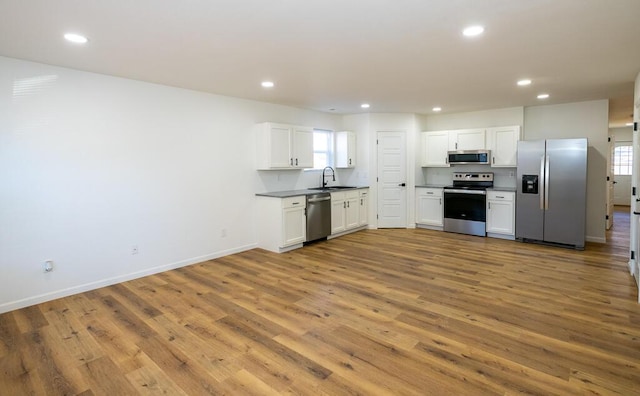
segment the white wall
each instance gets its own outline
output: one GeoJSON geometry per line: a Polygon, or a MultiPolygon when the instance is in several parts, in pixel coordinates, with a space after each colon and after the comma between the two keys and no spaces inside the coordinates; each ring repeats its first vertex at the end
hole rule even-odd
{"type": "MultiPolygon", "coordinates": [[[[629,259],[629,270],[634,275],[636,283],[638,286],[638,300],[640,303],[640,265],[638,265],[639,241],[640,234],[639,229],[639,216],[631,216],[630,233],[630,252],[635,252],[635,259],[629,259]]],[[[632,185],[637,187],[639,185],[640,175],[640,139],[639,132],[637,129],[633,131],[633,141],[634,151],[633,166],[632,185]]],[[[634,123],[640,123],[640,72],[635,78],[634,99],[634,110],[633,117],[634,123]]],[[[640,211],[640,203],[636,200],[631,200],[631,213],[640,211]]]]}
{"type": "Polygon", "coordinates": [[[587,241],[605,242],[606,190],[606,159],[608,155],[608,100],[599,100],[558,105],[538,106],[525,108],[524,127],[524,140],[531,140],[554,138],[574,138],[587,137],[589,146],[588,155],[587,207],[586,236],[587,241]]]}
{"type": "Polygon", "coordinates": [[[305,183],[314,184],[317,176],[301,172],[278,172],[265,176],[255,170],[253,124],[265,121],[291,123],[335,130],[340,129],[341,117],[323,113],[202,93],[0,57],[0,271],[0,313],[66,295],[251,248],[257,241],[254,223],[254,193],[261,190],[294,188],[305,183]],[[54,260],[54,272],[44,274],[41,263],[48,259],[54,260]],[[139,254],[131,255],[132,245],[139,246],[139,254]]]}
{"type": "Polygon", "coordinates": [[[495,127],[515,125],[523,126],[524,115],[524,111],[523,107],[512,107],[510,108],[494,109],[481,111],[449,114],[435,114],[423,116],[420,123],[421,131],[432,131],[457,129],[478,128],[495,127]]]}

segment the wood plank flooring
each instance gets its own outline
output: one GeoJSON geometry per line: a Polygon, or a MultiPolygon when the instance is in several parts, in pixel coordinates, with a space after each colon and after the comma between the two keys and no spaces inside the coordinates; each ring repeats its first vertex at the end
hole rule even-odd
{"type": "Polygon", "coordinates": [[[521,393],[539,395],[640,395],[640,313],[636,287],[627,270],[628,243],[614,233],[625,225],[622,211],[607,245],[589,244],[584,252],[426,230],[367,230],[279,255],[257,249],[0,315],[0,395],[127,395],[150,394],[187,395],[222,394],[239,395],[299,394],[308,395],[501,395],[521,393]]]}

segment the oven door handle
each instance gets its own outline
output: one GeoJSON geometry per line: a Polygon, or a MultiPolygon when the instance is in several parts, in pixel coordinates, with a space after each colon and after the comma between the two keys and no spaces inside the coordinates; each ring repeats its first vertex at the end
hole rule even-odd
{"type": "Polygon", "coordinates": [[[455,189],[448,189],[444,190],[444,193],[456,193],[469,194],[482,195],[486,195],[486,190],[473,190],[455,189]]]}

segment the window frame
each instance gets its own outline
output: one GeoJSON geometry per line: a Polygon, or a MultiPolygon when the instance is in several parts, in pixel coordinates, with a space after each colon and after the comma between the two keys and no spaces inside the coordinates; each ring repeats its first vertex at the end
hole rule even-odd
{"type": "Polygon", "coordinates": [[[633,147],[631,142],[624,142],[616,142],[614,149],[612,161],[613,163],[613,172],[614,176],[631,176],[633,171],[633,147]]]}
{"type": "Polygon", "coordinates": [[[305,171],[321,171],[327,166],[334,167],[335,159],[335,133],[333,130],[318,128],[313,128],[313,139],[314,143],[313,148],[314,168],[306,168],[305,171]],[[325,134],[326,138],[326,150],[321,150],[316,147],[316,133],[321,134],[319,133],[325,134]],[[326,154],[327,158],[326,165],[320,167],[316,167],[316,154],[326,154]]]}

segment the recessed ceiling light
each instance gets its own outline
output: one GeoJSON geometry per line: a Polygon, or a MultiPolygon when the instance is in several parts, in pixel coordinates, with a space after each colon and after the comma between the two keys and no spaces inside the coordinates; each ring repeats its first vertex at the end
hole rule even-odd
{"type": "Polygon", "coordinates": [[[529,79],[521,79],[523,80],[519,80],[517,83],[518,86],[527,86],[531,84],[533,82],[529,79]]]}
{"type": "Polygon", "coordinates": [[[437,112],[439,112],[443,109],[440,107],[434,107],[433,106],[432,111],[437,112]]]}
{"type": "Polygon", "coordinates": [[[468,37],[472,37],[477,36],[483,33],[484,31],[484,27],[479,25],[473,25],[475,26],[470,26],[464,29],[463,31],[463,35],[468,37]]]}
{"type": "Polygon", "coordinates": [[[629,123],[624,124],[627,126],[633,126],[633,122],[631,122],[629,123]]]}
{"type": "Polygon", "coordinates": [[[536,97],[539,99],[545,99],[549,98],[550,95],[545,93],[541,94],[540,94],[536,97]]]}
{"type": "Polygon", "coordinates": [[[365,109],[370,108],[370,104],[366,103],[362,103],[364,104],[361,104],[361,108],[365,109]]]}
{"type": "Polygon", "coordinates": [[[78,34],[72,33],[67,33],[63,36],[67,41],[80,44],[83,44],[88,42],[88,38],[84,36],[78,34]]]}
{"type": "Polygon", "coordinates": [[[261,84],[262,87],[266,88],[270,88],[274,87],[274,83],[271,81],[263,81],[261,84]]]}

